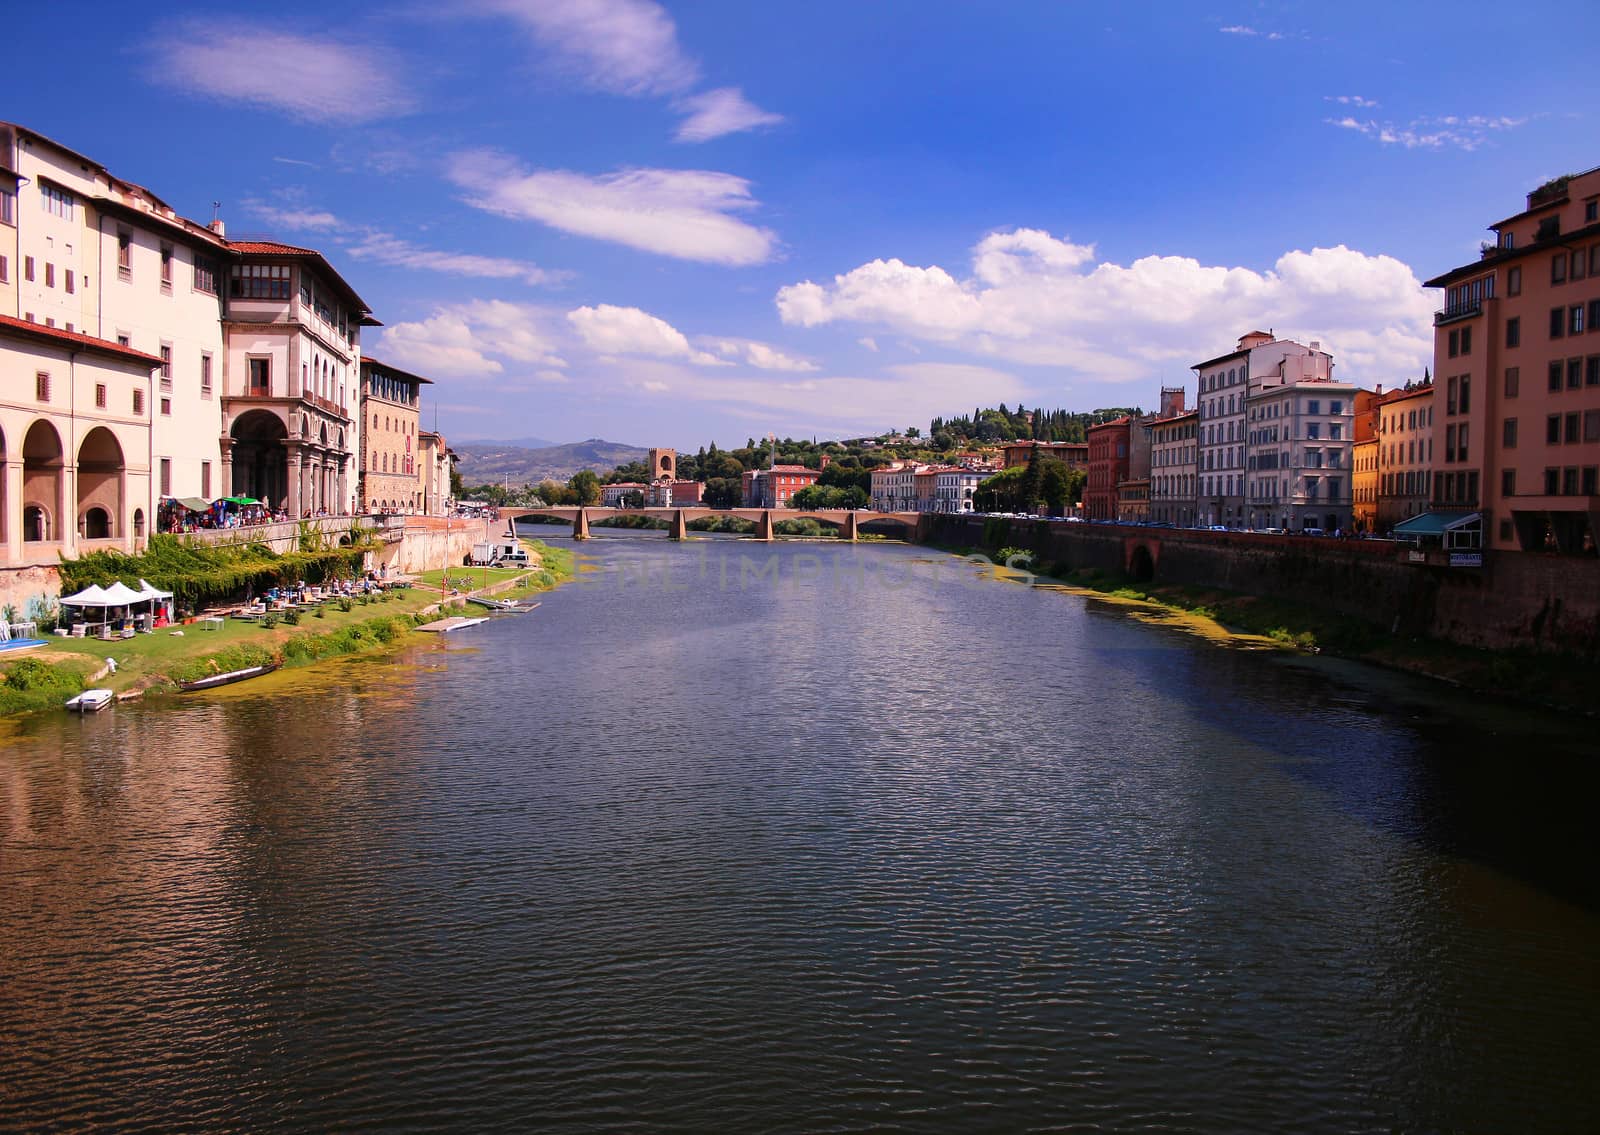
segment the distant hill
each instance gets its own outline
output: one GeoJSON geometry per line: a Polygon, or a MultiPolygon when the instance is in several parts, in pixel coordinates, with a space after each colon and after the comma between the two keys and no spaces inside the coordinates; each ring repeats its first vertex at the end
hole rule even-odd
{"type": "Polygon", "coordinates": [[[577,472],[586,468],[602,475],[621,465],[646,459],[649,450],[595,438],[572,444],[531,446],[516,442],[474,442],[451,445],[459,458],[458,468],[463,482],[467,486],[508,481],[513,485],[534,484],[548,478],[564,482],[577,472]]]}

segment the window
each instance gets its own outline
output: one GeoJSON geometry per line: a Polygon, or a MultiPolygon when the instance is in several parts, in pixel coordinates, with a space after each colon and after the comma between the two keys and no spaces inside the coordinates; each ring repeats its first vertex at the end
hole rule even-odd
{"type": "MultiPolygon", "coordinates": [[[[1588,328],[1591,333],[1600,330],[1600,300],[1592,300],[1588,308],[1588,328]]],[[[0,278],[3,278],[3,265],[0,265],[0,278]]],[[[1600,276],[1600,271],[1596,271],[1593,275],[1600,276]]]]}
{"type": "Polygon", "coordinates": [[[139,389],[134,389],[132,393],[132,413],[137,416],[142,416],[144,412],[144,391],[139,389]]]}
{"type": "Polygon", "coordinates": [[[1563,363],[1559,360],[1555,360],[1549,363],[1547,388],[1549,392],[1559,392],[1562,388],[1563,363]]]}
{"type": "Polygon", "coordinates": [[[208,461],[201,461],[201,496],[208,500],[211,498],[211,463],[208,461]]]}
{"type": "Polygon", "coordinates": [[[1568,330],[1570,334],[1575,335],[1582,334],[1584,327],[1584,318],[1585,310],[1583,304],[1570,306],[1569,311],[1568,330]]]}
{"type": "Polygon", "coordinates": [[[230,271],[230,295],[235,298],[252,299],[271,299],[286,300],[290,298],[290,268],[283,265],[234,265],[230,271]]]}
{"type": "Polygon", "coordinates": [[[44,211],[68,220],[72,220],[75,201],[73,195],[48,183],[40,183],[41,195],[44,211]]]}
{"type": "Polygon", "coordinates": [[[45,372],[37,372],[36,377],[36,400],[47,403],[50,399],[50,375],[45,372]]]}
{"type": "MultiPolygon", "coordinates": [[[[1507,278],[1507,296],[1516,296],[1521,294],[1522,275],[1520,266],[1515,266],[1508,269],[1507,278]]],[[[1508,242],[1507,247],[1512,247],[1508,242]]]]}
{"type": "Polygon", "coordinates": [[[1564,308],[1557,307],[1550,310],[1549,329],[1549,337],[1555,340],[1564,336],[1566,322],[1566,313],[1564,308]]]}
{"type": "Polygon", "coordinates": [[[163,290],[170,293],[172,282],[173,246],[163,243],[160,247],[160,283],[163,290]]]}
{"type": "Polygon", "coordinates": [[[253,396],[267,396],[270,391],[270,380],[271,362],[270,358],[253,357],[248,359],[249,376],[247,393],[253,396]]]}
{"type": "Polygon", "coordinates": [[[1594,200],[1585,201],[1584,210],[1584,215],[1585,223],[1594,223],[1597,219],[1597,207],[1600,207],[1600,201],[1594,200]]]}
{"type": "Polygon", "coordinates": [[[25,256],[24,261],[24,280],[32,283],[35,279],[35,271],[34,258],[31,256],[25,256]]]}
{"type": "Polygon", "coordinates": [[[1547,444],[1560,444],[1561,424],[1561,415],[1557,414],[1547,416],[1547,444]]]}
{"type": "Polygon", "coordinates": [[[1507,348],[1512,348],[1520,346],[1520,317],[1511,317],[1506,322],[1505,344],[1507,348]]]}
{"type": "Polygon", "coordinates": [[[1453,330],[1448,333],[1448,356],[1452,358],[1457,357],[1459,353],[1459,348],[1460,336],[1458,330],[1453,330]]]}
{"type": "Polygon", "coordinates": [[[1342,405],[1342,401],[1335,400],[1330,402],[1329,414],[1336,416],[1340,416],[1343,412],[1342,405]]]}
{"type": "Polygon", "coordinates": [[[1582,479],[1580,491],[1581,495],[1590,496],[1597,495],[1597,487],[1600,487],[1600,467],[1589,466],[1582,469],[1582,479]]]}
{"type": "Polygon", "coordinates": [[[208,353],[202,353],[200,364],[200,383],[202,397],[209,399],[212,395],[212,356],[208,353]]]}
{"type": "Polygon", "coordinates": [[[1457,427],[1453,424],[1446,427],[1445,442],[1445,461],[1448,463],[1454,460],[1455,443],[1457,427]]]}
{"type": "Polygon", "coordinates": [[[15,193],[9,188],[0,188],[0,222],[10,225],[15,225],[15,193]]]}
{"type": "Polygon", "coordinates": [[[1329,433],[1328,435],[1330,440],[1342,440],[1342,423],[1329,423],[1329,433]]]}
{"type": "Polygon", "coordinates": [[[1585,386],[1600,386],[1600,356],[1589,356],[1586,361],[1585,386]]]}
{"type": "Polygon", "coordinates": [[[75,293],[75,275],[73,270],[69,269],[64,272],[64,283],[65,291],[69,294],[75,293]]]}
{"type": "Polygon", "coordinates": [[[1461,329],[1461,355],[1467,355],[1471,353],[1471,348],[1472,330],[1471,326],[1466,326],[1461,329]]]}
{"type": "Polygon", "coordinates": [[[1587,258],[1585,250],[1580,249],[1571,253],[1570,278],[1574,281],[1583,280],[1586,274],[1587,258]]]}
{"type": "Polygon", "coordinates": [[[161,360],[160,369],[160,381],[162,390],[170,391],[172,387],[172,370],[171,366],[172,354],[172,346],[167,343],[162,343],[159,348],[159,355],[161,360]]]}
{"type": "Polygon", "coordinates": [[[1578,490],[1578,469],[1574,467],[1568,467],[1562,470],[1562,495],[1576,495],[1578,490]]]}
{"type": "Polygon", "coordinates": [[[1515,469],[1502,470],[1501,481],[1501,494],[1505,497],[1511,497],[1515,495],[1515,469]]]}
{"type": "Polygon", "coordinates": [[[1544,489],[1545,495],[1557,495],[1559,488],[1559,469],[1551,468],[1544,469],[1544,489]]]}
{"type": "Polygon", "coordinates": [[[1581,387],[1582,381],[1583,360],[1575,358],[1567,360],[1566,373],[1566,385],[1568,389],[1577,389],[1581,387]]]}
{"type": "Polygon", "coordinates": [[[160,412],[162,416],[171,416],[172,399],[168,397],[162,397],[160,400],[160,412]]]}
{"type": "Polygon", "coordinates": [[[161,457],[159,465],[159,473],[160,491],[163,496],[171,496],[171,459],[161,457]]]}
{"type": "Polygon", "coordinates": [[[1308,400],[1306,413],[1315,415],[1320,413],[1320,400],[1316,399],[1308,400]]]}
{"type": "Polygon", "coordinates": [[[1568,257],[1565,251],[1555,254],[1551,261],[1551,284],[1556,285],[1565,283],[1567,278],[1568,257]]]}
{"type": "Polygon", "coordinates": [[[1517,418],[1506,418],[1503,423],[1503,447],[1509,449],[1517,448],[1517,418]]]}
{"type": "Polygon", "coordinates": [[[95,407],[102,409],[107,408],[108,390],[106,384],[101,383],[96,385],[95,390],[95,407]]]}
{"type": "Polygon", "coordinates": [[[1459,392],[1459,413],[1464,414],[1470,413],[1470,375],[1461,375],[1460,379],[1459,392]]]}
{"type": "Polygon", "coordinates": [[[216,266],[213,261],[197,257],[194,262],[193,271],[194,289],[213,295],[217,293],[216,275],[216,266]]]}
{"type": "Polygon", "coordinates": [[[117,236],[118,245],[117,260],[119,276],[127,280],[131,275],[131,256],[132,236],[130,231],[119,228],[117,236]]]}
{"type": "Polygon", "coordinates": [[[55,285],[55,268],[53,263],[45,262],[45,286],[52,289],[55,285]]]}
{"type": "Polygon", "coordinates": [[[1447,415],[1453,415],[1457,414],[1458,392],[1458,379],[1450,376],[1447,380],[1447,415]]]}
{"type": "Polygon", "coordinates": [[[1567,444],[1578,444],[1581,436],[1581,415],[1575,411],[1565,415],[1564,422],[1564,434],[1563,441],[1567,444]]]}

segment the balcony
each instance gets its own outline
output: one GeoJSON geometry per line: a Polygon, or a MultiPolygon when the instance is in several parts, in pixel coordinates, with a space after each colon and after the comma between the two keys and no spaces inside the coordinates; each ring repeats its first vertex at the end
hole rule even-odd
{"type": "Polygon", "coordinates": [[[1436,327],[1476,317],[1482,314],[1482,301],[1471,301],[1466,303],[1458,304],[1436,312],[1434,319],[1436,327]]]}

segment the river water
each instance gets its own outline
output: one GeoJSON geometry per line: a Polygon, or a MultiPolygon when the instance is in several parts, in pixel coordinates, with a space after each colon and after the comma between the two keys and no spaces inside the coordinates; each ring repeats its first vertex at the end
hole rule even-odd
{"type": "Polygon", "coordinates": [[[1600,886],[1595,882],[1595,728],[1461,698],[1375,671],[1228,647],[1074,596],[985,579],[961,561],[909,547],[703,541],[680,545],[634,536],[591,541],[584,580],[544,597],[540,609],[373,658],[278,675],[195,699],[119,707],[86,721],[48,714],[15,723],[0,742],[0,1130],[720,1132],[1257,1131],[1579,1131],[1600,1128],[1600,886]]]}

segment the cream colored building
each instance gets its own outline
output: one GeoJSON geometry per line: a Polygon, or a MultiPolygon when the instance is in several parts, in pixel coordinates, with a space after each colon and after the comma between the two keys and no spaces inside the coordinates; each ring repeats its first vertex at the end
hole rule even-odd
{"type": "Polygon", "coordinates": [[[452,501],[452,477],[456,456],[448,447],[442,435],[431,431],[419,431],[417,460],[418,490],[421,494],[422,510],[426,515],[440,516],[448,514],[452,501]]]}
{"type": "Polygon", "coordinates": [[[0,537],[7,567],[58,563],[61,556],[109,548],[131,553],[142,548],[152,523],[150,406],[159,358],[73,332],[0,314],[0,537]]]}
{"type": "Polygon", "coordinates": [[[223,349],[221,270],[229,258],[227,243],[216,231],[183,218],[147,189],[114,176],[98,163],[23,127],[0,123],[0,167],[14,176],[0,176],[0,188],[11,193],[9,228],[0,224],[0,257],[9,261],[2,314],[120,344],[163,360],[150,418],[154,450],[153,476],[156,495],[213,497],[227,490],[221,480],[218,438],[222,422],[220,384],[223,349]]]}

